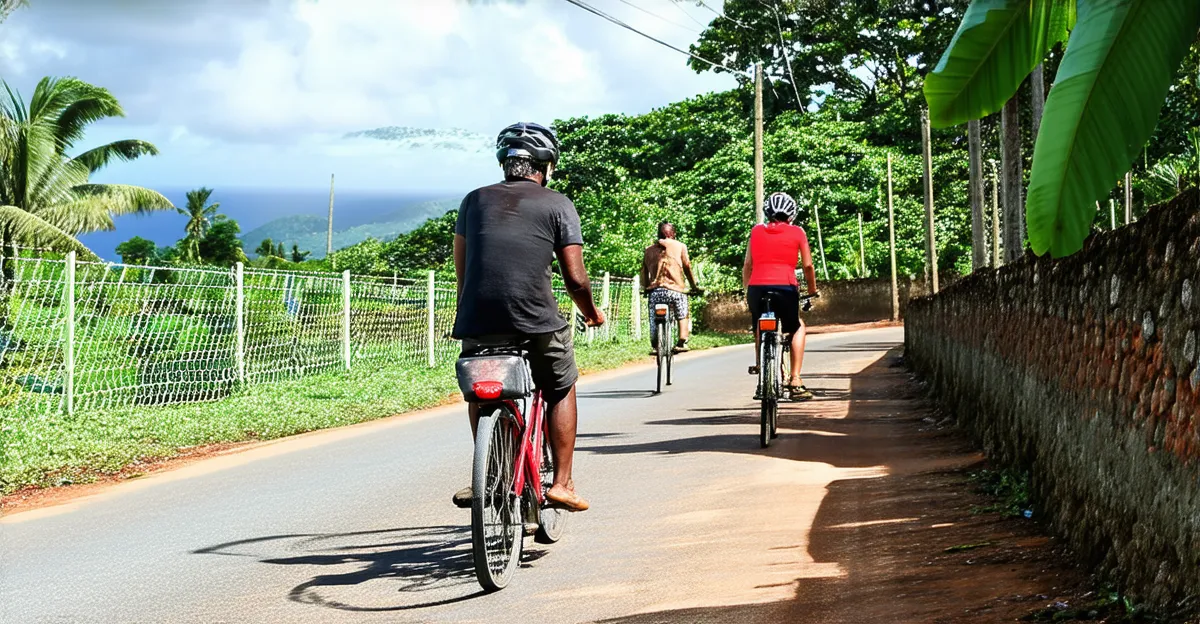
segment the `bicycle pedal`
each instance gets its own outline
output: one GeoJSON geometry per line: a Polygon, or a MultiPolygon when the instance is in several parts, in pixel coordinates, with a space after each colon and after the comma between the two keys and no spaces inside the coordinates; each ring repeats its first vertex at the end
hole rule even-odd
{"type": "Polygon", "coordinates": [[[538,523],[526,522],[523,526],[525,536],[531,536],[535,535],[540,527],[538,523]]]}

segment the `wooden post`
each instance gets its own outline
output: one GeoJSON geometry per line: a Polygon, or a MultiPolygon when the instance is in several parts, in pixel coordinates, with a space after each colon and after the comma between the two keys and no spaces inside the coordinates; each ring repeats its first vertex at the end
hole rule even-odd
{"type": "Polygon", "coordinates": [[[927,110],[922,109],[921,116],[921,122],[925,184],[924,185],[926,220],[926,261],[930,278],[931,293],[935,294],[939,291],[936,247],[936,241],[933,194],[930,124],[927,110]]]}
{"type": "Polygon", "coordinates": [[[65,406],[68,415],[74,415],[75,373],[76,313],[75,309],[76,295],[76,273],[77,255],[75,251],[69,251],[65,263],[65,290],[64,295],[66,328],[65,345],[65,386],[64,390],[65,406]]]}
{"type": "Polygon", "coordinates": [[[823,240],[821,226],[819,216],[819,205],[816,201],[812,202],[818,238],[819,253],[822,267],[822,272],[825,280],[828,282],[829,278],[823,245],[823,240]]]}
{"type": "Polygon", "coordinates": [[[992,159],[990,161],[992,172],[992,238],[991,242],[992,252],[992,268],[998,268],[1002,265],[1001,248],[1000,244],[1001,234],[1001,226],[999,206],[999,183],[998,164],[996,160],[992,159]]]}
{"type": "Polygon", "coordinates": [[[972,251],[972,270],[977,271],[988,265],[987,245],[985,240],[984,193],[982,166],[981,123],[977,120],[968,121],[969,175],[969,195],[971,210],[972,251]]]}
{"type": "Polygon", "coordinates": [[[1110,198],[1108,202],[1110,210],[1110,230],[1115,230],[1117,227],[1116,213],[1115,206],[1115,201],[1110,198]]]}
{"type": "Polygon", "coordinates": [[[1021,154],[1019,108],[1019,100],[1015,97],[1009,100],[1003,108],[1001,121],[1002,129],[1001,135],[1002,147],[1001,162],[1004,190],[1004,250],[1006,263],[1011,263],[1020,259],[1024,253],[1025,218],[1023,204],[1023,167],[1021,154]]]}
{"type": "Polygon", "coordinates": [[[863,230],[863,220],[861,210],[858,214],[858,228],[860,247],[860,278],[867,278],[867,273],[865,257],[865,246],[863,230]]]}
{"type": "MultiPolygon", "coordinates": [[[[602,290],[601,307],[606,317],[611,317],[611,275],[607,270],[604,274],[602,290]]],[[[604,327],[605,341],[611,341],[612,333],[611,334],[612,321],[607,320],[604,327]]]]}
{"type": "Polygon", "coordinates": [[[632,334],[635,339],[641,339],[641,289],[640,274],[635,274],[632,287],[631,304],[632,334]]]}
{"type": "Polygon", "coordinates": [[[1133,201],[1132,184],[1132,172],[1130,171],[1124,175],[1124,197],[1125,219],[1126,226],[1132,222],[1132,205],[1133,201]]]}
{"type": "Polygon", "coordinates": [[[763,205],[765,197],[764,182],[763,131],[763,71],[761,63],[755,63],[755,114],[754,137],[754,180],[756,223],[764,223],[763,205]]]}
{"type": "Polygon", "coordinates": [[[331,181],[327,229],[327,243],[326,256],[327,258],[331,256],[333,252],[333,222],[334,200],[334,175],[331,173],[331,181]]]}
{"type": "Polygon", "coordinates": [[[889,151],[887,158],[887,201],[889,232],[889,246],[891,273],[891,285],[892,321],[899,321],[899,301],[895,245],[895,232],[894,221],[893,198],[892,155],[889,151]]]}
{"type": "Polygon", "coordinates": [[[1031,107],[1032,133],[1035,143],[1039,132],[1044,110],[1046,93],[1044,79],[1044,69],[1043,64],[1038,64],[1030,75],[1031,93],[1031,107]]]}

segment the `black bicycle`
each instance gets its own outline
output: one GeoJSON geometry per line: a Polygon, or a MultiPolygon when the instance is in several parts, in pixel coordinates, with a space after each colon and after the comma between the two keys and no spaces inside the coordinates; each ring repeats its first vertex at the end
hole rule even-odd
{"type": "MultiPolygon", "coordinates": [[[[757,397],[760,401],[760,443],[762,448],[768,448],[772,439],[777,438],[778,412],[778,403],[786,398],[783,387],[784,380],[790,379],[790,365],[791,335],[783,334],[778,319],[772,309],[778,307],[778,294],[768,291],[764,296],[764,312],[755,322],[760,336],[757,397]]],[[[820,295],[801,295],[801,305],[806,311],[811,307],[810,301],[820,295]]]]}
{"type": "Polygon", "coordinates": [[[674,353],[674,336],[676,325],[673,312],[669,304],[656,304],[653,309],[653,322],[656,336],[655,345],[657,369],[655,393],[662,393],[664,385],[672,385],[672,368],[674,353]]]}

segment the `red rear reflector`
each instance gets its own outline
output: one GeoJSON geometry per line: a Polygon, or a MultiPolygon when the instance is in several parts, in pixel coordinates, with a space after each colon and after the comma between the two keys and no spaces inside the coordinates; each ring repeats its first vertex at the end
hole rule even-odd
{"type": "Polygon", "coordinates": [[[494,400],[501,396],[503,389],[503,383],[495,381],[482,381],[473,383],[472,388],[477,397],[486,400],[494,400]]]}
{"type": "Polygon", "coordinates": [[[778,327],[778,323],[777,319],[759,319],[758,326],[760,331],[776,331],[778,327]]]}
{"type": "Polygon", "coordinates": [[[660,307],[656,307],[655,312],[656,316],[666,316],[668,312],[668,308],[664,306],[660,307]]]}

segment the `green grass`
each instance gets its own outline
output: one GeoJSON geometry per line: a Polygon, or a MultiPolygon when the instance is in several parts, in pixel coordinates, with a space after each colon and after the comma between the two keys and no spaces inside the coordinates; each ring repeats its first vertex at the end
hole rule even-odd
{"type": "MultiPolygon", "coordinates": [[[[373,364],[366,361],[350,372],[330,372],[253,387],[220,401],[165,407],[146,407],[81,412],[71,416],[39,413],[32,409],[6,409],[0,421],[0,493],[7,494],[28,487],[45,487],[87,482],[146,462],[173,457],[192,447],[209,444],[274,439],[300,433],[358,423],[438,404],[454,397],[458,391],[452,367],[444,366],[434,369],[397,364],[373,364]]],[[[576,355],[581,370],[591,372],[614,368],[633,361],[648,359],[648,340],[587,346],[581,339],[576,355]]],[[[691,341],[695,350],[747,342],[750,336],[699,334],[691,341]]]]}

